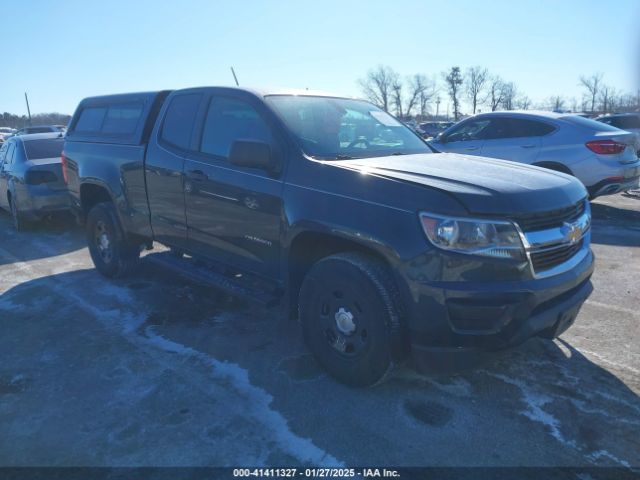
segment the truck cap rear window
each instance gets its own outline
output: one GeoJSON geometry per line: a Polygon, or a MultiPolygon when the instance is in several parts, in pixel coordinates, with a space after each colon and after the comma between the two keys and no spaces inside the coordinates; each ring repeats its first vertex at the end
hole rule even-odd
{"type": "Polygon", "coordinates": [[[143,113],[143,104],[136,102],[131,103],[124,103],[107,106],[86,107],[81,112],[78,120],[75,126],[74,130],[81,133],[86,133],[108,135],[130,135],[135,133],[143,113]]]}

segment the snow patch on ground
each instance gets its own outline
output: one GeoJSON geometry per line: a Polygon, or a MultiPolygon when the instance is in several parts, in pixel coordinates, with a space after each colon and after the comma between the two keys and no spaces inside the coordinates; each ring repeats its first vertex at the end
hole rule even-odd
{"type": "Polygon", "coordinates": [[[630,464],[624,460],[617,458],[616,456],[605,450],[598,450],[586,456],[595,462],[596,462],[603,458],[607,458],[617,463],[622,465],[627,468],[631,468],[630,464]]]}
{"type": "Polygon", "coordinates": [[[156,333],[154,327],[150,326],[145,329],[146,337],[151,344],[165,351],[197,359],[211,367],[214,378],[229,382],[236,391],[245,399],[252,410],[248,414],[273,432],[277,444],[281,449],[301,462],[317,465],[330,466],[342,466],[343,464],[335,458],[316,446],[310,439],[302,438],[296,435],[289,429],[286,419],[279,413],[269,408],[274,398],[261,388],[256,387],[250,383],[248,371],[233,363],[222,362],[203,353],[168,339],[156,333]]]}
{"type": "Polygon", "coordinates": [[[554,438],[564,445],[573,448],[578,448],[577,444],[572,440],[566,438],[560,430],[561,424],[559,420],[551,414],[544,410],[544,406],[551,403],[553,399],[546,395],[540,394],[532,390],[525,382],[500,374],[485,372],[487,374],[501,380],[506,383],[517,387],[520,391],[522,399],[528,408],[520,413],[533,421],[540,423],[546,427],[554,438]]]}

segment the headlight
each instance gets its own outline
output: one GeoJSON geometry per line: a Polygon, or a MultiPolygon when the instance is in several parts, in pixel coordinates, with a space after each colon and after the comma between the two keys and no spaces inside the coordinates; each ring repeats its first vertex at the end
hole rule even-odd
{"type": "Polygon", "coordinates": [[[524,248],[517,230],[514,224],[508,221],[486,220],[466,218],[447,217],[425,213],[421,213],[420,218],[423,228],[430,242],[442,249],[461,253],[508,259],[524,260],[525,256],[524,248]]]}

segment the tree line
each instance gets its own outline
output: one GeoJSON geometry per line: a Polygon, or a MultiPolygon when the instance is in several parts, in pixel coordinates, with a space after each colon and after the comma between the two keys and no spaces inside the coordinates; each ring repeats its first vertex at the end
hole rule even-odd
{"type": "Polygon", "coordinates": [[[30,125],[67,125],[72,117],[67,114],[63,114],[55,112],[49,113],[43,113],[32,115],[31,121],[29,124],[29,118],[25,115],[17,115],[6,112],[0,115],[0,127],[9,127],[19,129],[30,125]]]}
{"type": "Polygon", "coordinates": [[[545,110],[597,113],[609,113],[615,111],[632,111],[640,109],[640,94],[623,93],[603,82],[603,73],[597,73],[590,76],[580,76],[578,85],[584,90],[580,99],[554,95],[534,105],[530,98],[518,89],[514,82],[508,81],[480,66],[469,67],[463,71],[459,66],[454,66],[448,71],[440,73],[440,82],[436,76],[430,77],[423,74],[416,74],[403,78],[389,66],[381,65],[368,71],[365,77],[358,80],[358,85],[366,98],[381,108],[401,118],[415,116],[424,118],[433,117],[441,117],[444,112],[440,106],[443,94],[448,100],[447,105],[451,105],[453,119],[458,120],[462,115],[462,105],[464,101],[469,108],[469,113],[474,114],[486,109],[493,111],[518,109],[527,110],[533,107],[545,110]]]}

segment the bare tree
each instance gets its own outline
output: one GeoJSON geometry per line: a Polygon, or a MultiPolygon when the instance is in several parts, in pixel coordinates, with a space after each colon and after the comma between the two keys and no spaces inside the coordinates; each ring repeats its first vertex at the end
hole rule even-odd
{"type": "Polygon", "coordinates": [[[515,99],[517,95],[517,88],[513,82],[503,82],[502,87],[502,107],[506,110],[513,110],[515,107],[515,99]]]}
{"type": "Polygon", "coordinates": [[[586,89],[591,100],[591,111],[594,112],[596,105],[596,99],[600,91],[603,74],[601,73],[596,73],[589,77],[583,76],[580,77],[580,84],[586,89]]]}
{"type": "Polygon", "coordinates": [[[448,92],[453,104],[454,118],[457,121],[460,115],[460,92],[463,82],[463,77],[459,66],[453,66],[449,73],[444,72],[443,76],[447,84],[448,92]]]}
{"type": "Polygon", "coordinates": [[[408,77],[406,83],[408,90],[408,97],[405,109],[405,115],[410,116],[412,111],[415,107],[419,105],[420,97],[425,87],[425,82],[426,78],[424,75],[416,74],[411,77],[408,77]]]}
{"type": "Polygon", "coordinates": [[[398,83],[398,75],[391,67],[381,65],[369,71],[364,79],[358,80],[358,83],[365,97],[373,103],[386,111],[389,111],[394,84],[398,83]]]}
{"type": "Polygon", "coordinates": [[[484,93],[486,85],[489,79],[488,70],[479,66],[475,66],[468,69],[466,75],[466,93],[472,107],[473,114],[476,113],[478,105],[483,103],[486,99],[484,93]]]}
{"type": "Polygon", "coordinates": [[[570,108],[572,112],[577,112],[578,110],[578,102],[575,96],[570,99],[570,108]]]}
{"type": "Polygon", "coordinates": [[[603,85],[600,89],[599,100],[600,98],[600,108],[604,114],[605,113],[615,110],[615,108],[619,95],[615,89],[607,85],[603,85]]]}
{"type": "Polygon", "coordinates": [[[400,118],[404,118],[403,106],[403,102],[402,83],[398,76],[394,81],[391,86],[393,103],[395,106],[395,111],[396,115],[400,118]]]}
{"type": "Polygon", "coordinates": [[[437,96],[438,92],[438,88],[435,80],[425,78],[424,84],[424,88],[421,93],[419,98],[420,108],[420,113],[422,117],[426,116],[428,112],[428,104],[437,96]]]}
{"type": "Polygon", "coordinates": [[[565,105],[565,100],[562,96],[558,95],[557,95],[549,97],[547,103],[548,104],[550,109],[554,111],[560,111],[564,109],[565,105]]]}
{"type": "Polygon", "coordinates": [[[516,100],[516,104],[519,109],[524,110],[528,110],[531,106],[531,101],[529,97],[525,95],[523,95],[516,100]]]}
{"type": "Polygon", "coordinates": [[[503,88],[504,82],[499,76],[495,76],[490,79],[489,84],[489,96],[491,111],[496,111],[499,106],[501,105],[503,97],[503,88]]]}

